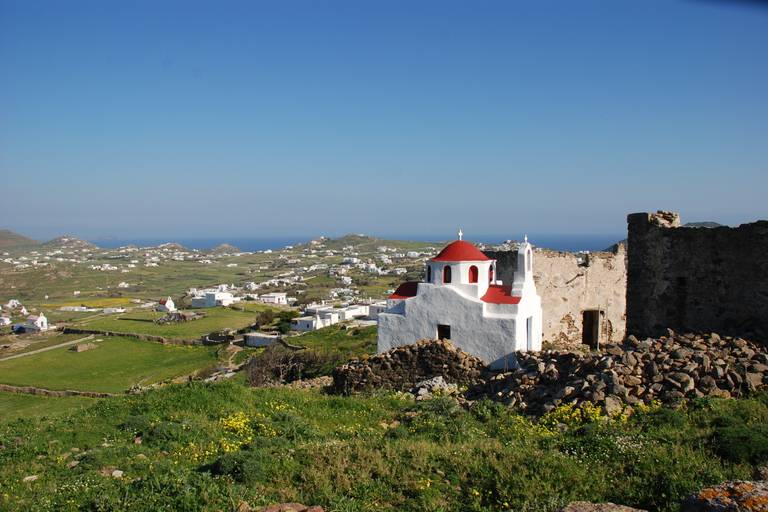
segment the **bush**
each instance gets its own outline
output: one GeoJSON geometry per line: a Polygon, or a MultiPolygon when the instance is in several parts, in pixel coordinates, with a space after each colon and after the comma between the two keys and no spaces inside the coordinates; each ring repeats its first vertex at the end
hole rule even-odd
{"type": "Polygon", "coordinates": [[[245,451],[239,450],[232,452],[226,453],[213,463],[210,468],[213,474],[220,475],[228,475],[238,482],[243,483],[251,483],[263,479],[264,475],[264,466],[262,462],[263,452],[259,451],[245,451]]]}
{"type": "Polygon", "coordinates": [[[712,437],[715,453],[724,459],[738,464],[746,462],[752,464],[765,463],[768,459],[768,425],[751,425],[728,426],[715,429],[712,437]]]}
{"type": "Polygon", "coordinates": [[[272,420],[277,428],[278,432],[285,436],[288,439],[304,441],[309,440],[317,436],[318,432],[316,428],[307,420],[290,412],[280,411],[273,415],[272,420]]]}
{"type": "Polygon", "coordinates": [[[493,418],[501,417],[507,409],[502,403],[492,401],[485,397],[478,402],[477,401],[472,409],[472,412],[475,418],[482,422],[486,422],[493,418]]]}

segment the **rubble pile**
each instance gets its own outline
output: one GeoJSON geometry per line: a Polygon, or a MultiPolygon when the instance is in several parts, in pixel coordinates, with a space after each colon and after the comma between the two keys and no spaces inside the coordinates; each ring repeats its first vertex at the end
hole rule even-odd
{"type": "Polygon", "coordinates": [[[486,396],[494,400],[522,408],[535,407],[547,411],[561,404],[577,405],[584,401],[605,406],[609,414],[622,404],[649,404],[656,399],[667,403],[686,398],[712,396],[726,397],[737,396],[744,391],[759,388],[768,378],[768,356],[764,345],[738,338],[722,337],[715,333],[707,335],[687,334],[679,337],[669,329],[666,336],[639,341],[631,335],[622,346],[608,345],[602,351],[585,354],[571,351],[519,352],[515,355],[522,369],[496,375],[483,383],[476,384],[466,395],[467,400],[475,400],[486,396]]]}
{"type": "Polygon", "coordinates": [[[333,370],[333,385],[330,390],[332,393],[351,394],[374,389],[395,389],[400,390],[412,387],[418,383],[439,376],[449,383],[468,383],[475,384],[489,379],[492,375],[484,361],[455,348],[449,340],[433,340],[421,340],[414,344],[396,347],[388,352],[362,359],[354,358],[347,364],[339,366],[333,370]]]}
{"type": "Polygon", "coordinates": [[[670,330],[661,338],[638,340],[630,335],[622,345],[607,345],[602,351],[585,353],[574,349],[515,353],[520,369],[499,373],[491,372],[483,361],[454,347],[450,341],[423,340],[415,344],[397,347],[391,351],[362,360],[355,359],[334,370],[332,391],[338,393],[357,393],[367,389],[407,389],[421,381],[442,375],[446,382],[469,385],[462,400],[471,403],[484,397],[532,412],[546,412],[562,404],[577,406],[586,402],[603,406],[609,414],[626,404],[650,404],[655,400],[670,403],[686,398],[711,396],[736,397],[746,391],[759,388],[768,381],[768,351],[763,343],[713,333],[676,335],[670,330]]]}

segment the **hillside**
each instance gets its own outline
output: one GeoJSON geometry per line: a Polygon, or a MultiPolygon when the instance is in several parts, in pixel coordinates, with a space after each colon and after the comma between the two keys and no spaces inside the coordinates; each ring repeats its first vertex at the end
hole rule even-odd
{"type": "Polygon", "coordinates": [[[42,245],[41,242],[6,229],[0,231],[0,248],[10,247],[14,247],[42,245]]]}
{"type": "Polygon", "coordinates": [[[57,249],[98,249],[98,246],[72,236],[65,234],[52,239],[42,244],[44,248],[57,249]]]}
{"type": "Polygon", "coordinates": [[[229,244],[225,243],[216,247],[206,250],[200,251],[213,256],[230,255],[244,252],[238,248],[229,244]]]}

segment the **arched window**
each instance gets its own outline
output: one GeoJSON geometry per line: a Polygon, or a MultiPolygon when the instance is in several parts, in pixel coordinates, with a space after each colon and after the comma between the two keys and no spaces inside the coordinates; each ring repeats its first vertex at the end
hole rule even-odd
{"type": "Polygon", "coordinates": [[[428,283],[432,282],[432,273],[431,266],[429,265],[427,265],[427,279],[426,279],[428,283]]]}
{"type": "Polygon", "coordinates": [[[490,266],[489,269],[489,282],[492,283],[493,283],[494,279],[494,270],[493,266],[490,266]]]}
{"type": "Polygon", "coordinates": [[[477,283],[478,281],[478,270],[477,266],[472,265],[469,269],[469,283],[477,283]]]}
{"type": "Polygon", "coordinates": [[[446,283],[451,283],[451,267],[447,265],[443,268],[443,282],[446,283]]]}

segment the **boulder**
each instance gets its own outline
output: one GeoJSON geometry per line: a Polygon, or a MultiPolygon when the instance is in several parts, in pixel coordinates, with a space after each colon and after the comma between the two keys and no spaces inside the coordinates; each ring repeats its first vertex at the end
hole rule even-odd
{"type": "Polygon", "coordinates": [[[768,511],[768,481],[752,481],[732,480],[688,495],[681,505],[680,512],[763,512],[768,511]]]}

